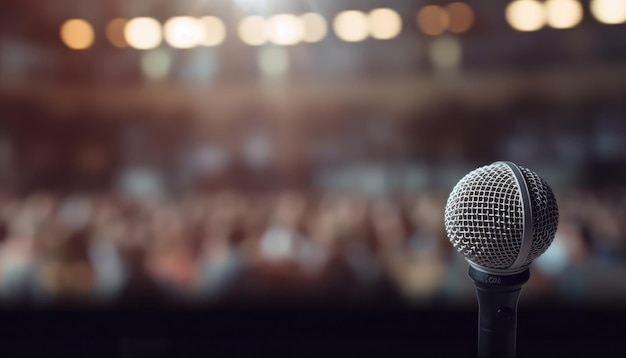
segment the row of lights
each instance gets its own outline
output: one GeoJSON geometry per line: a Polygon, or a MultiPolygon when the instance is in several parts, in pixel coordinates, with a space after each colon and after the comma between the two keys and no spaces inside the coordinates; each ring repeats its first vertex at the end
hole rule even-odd
{"type": "MultiPolygon", "coordinates": [[[[141,17],[128,20],[117,18],[110,21],[106,29],[106,35],[112,45],[118,47],[131,47],[144,50],[158,47],[164,39],[173,48],[190,48],[200,46],[218,46],[224,42],[227,28],[219,18],[211,16],[196,18],[184,16],[170,18],[162,26],[155,18],[141,17]]],[[[266,19],[259,16],[247,16],[238,25],[238,35],[245,44],[256,46],[269,42],[279,45],[292,45],[302,42],[317,43],[327,35],[328,27],[326,20],[320,14],[308,13],[300,16],[288,14],[279,14],[266,19]]],[[[579,0],[514,0],[506,7],[505,16],[510,26],[519,31],[535,31],[547,26],[558,29],[573,28],[583,20],[583,9],[579,0]]],[[[402,29],[402,20],[397,12],[388,8],[374,9],[367,14],[359,11],[343,11],[333,19],[333,29],[339,38],[348,42],[362,41],[370,37],[382,40],[392,39],[399,35],[402,29]]],[[[474,12],[466,3],[454,2],[445,6],[429,5],[424,7],[417,13],[416,23],[425,34],[435,36],[447,32],[458,34],[465,32],[471,28],[474,22],[474,12]]],[[[73,49],[87,49],[93,44],[95,36],[93,28],[87,21],[80,19],[70,19],[62,25],[60,34],[64,44],[73,49]]],[[[626,22],[626,0],[590,0],[590,11],[596,19],[604,24],[620,24],[626,22]]]]}
{"type": "MultiPolygon", "coordinates": [[[[581,22],[583,17],[583,8],[581,4],[578,0],[549,0],[542,2],[535,0],[515,0],[508,5],[505,12],[505,16],[510,26],[519,31],[529,32],[538,30],[542,28],[546,25],[556,29],[564,29],[573,28],[581,22]]],[[[626,22],[626,0],[591,0],[590,5],[590,10],[592,14],[599,22],[607,24],[621,24],[626,22]]]]}
{"type": "MultiPolygon", "coordinates": [[[[112,19],[106,27],[106,35],[110,43],[116,47],[131,47],[144,50],[158,47],[164,39],[173,48],[191,48],[199,46],[218,46],[224,42],[226,35],[226,27],[219,18],[211,16],[197,18],[186,16],[172,17],[162,25],[155,19],[148,17],[139,17],[128,20],[120,18],[112,19]]],[[[270,42],[279,45],[294,45],[301,42],[315,43],[320,41],[328,34],[328,25],[324,17],[316,13],[307,13],[302,15],[280,14],[265,18],[258,16],[250,16],[243,19],[238,25],[237,32],[242,41],[248,45],[257,46],[270,42]]],[[[339,13],[333,20],[332,25],[335,33],[341,40],[349,42],[360,42],[370,37],[381,40],[393,39],[401,33],[403,24],[400,15],[394,10],[387,8],[378,8],[367,13],[352,10],[339,13]]],[[[429,35],[437,35],[447,31],[457,34],[467,31],[473,25],[474,17],[472,9],[464,3],[456,2],[443,7],[431,5],[423,8],[416,16],[416,23],[423,32],[429,35]]],[[[73,49],[87,49],[93,44],[95,37],[94,29],[87,21],[80,19],[70,19],[61,26],[61,38],[66,45],[73,49]]]]}

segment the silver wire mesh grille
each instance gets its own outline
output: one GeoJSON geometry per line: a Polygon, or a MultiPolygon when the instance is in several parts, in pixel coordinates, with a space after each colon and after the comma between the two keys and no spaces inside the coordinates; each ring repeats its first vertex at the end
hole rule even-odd
{"type": "MultiPolygon", "coordinates": [[[[445,225],[448,236],[454,247],[470,261],[484,267],[498,269],[508,269],[516,259],[520,249],[523,232],[523,210],[520,191],[512,171],[506,164],[499,162],[474,170],[461,179],[454,188],[448,199],[445,211],[445,225]]],[[[558,220],[558,211],[554,197],[548,185],[534,173],[524,168],[520,168],[527,182],[531,196],[531,204],[536,217],[533,224],[535,230],[530,253],[525,262],[526,265],[546,250],[552,241],[558,220]]]]}
{"type": "Polygon", "coordinates": [[[554,195],[548,184],[540,177],[535,173],[523,167],[519,167],[526,181],[530,194],[531,203],[533,212],[533,224],[534,230],[531,251],[524,264],[528,264],[543,253],[549,246],[554,238],[558,224],[558,206],[554,195]]]}

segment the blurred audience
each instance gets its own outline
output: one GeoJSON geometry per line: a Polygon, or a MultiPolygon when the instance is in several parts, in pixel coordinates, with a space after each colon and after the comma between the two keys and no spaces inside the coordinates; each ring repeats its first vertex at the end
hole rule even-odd
{"type": "MultiPolygon", "coordinates": [[[[465,290],[454,277],[463,277],[465,268],[447,241],[442,218],[446,195],[433,192],[400,198],[294,191],[270,193],[223,192],[181,198],[144,201],[107,194],[58,196],[50,193],[35,193],[24,197],[8,194],[0,196],[0,298],[7,302],[41,304],[70,303],[110,304],[131,302],[185,304],[236,302],[250,304],[280,302],[297,303],[364,303],[385,300],[413,303],[424,303],[442,299],[455,301],[455,297],[472,297],[458,292],[465,290]]],[[[554,242],[543,256],[536,261],[528,291],[531,299],[583,299],[586,285],[592,284],[593,278],[583,274],[591,265],[621,268],[613,271],[618,279],[626,261],[625,192],[573,190],[559,194],[560,225],[554,242]]]]}

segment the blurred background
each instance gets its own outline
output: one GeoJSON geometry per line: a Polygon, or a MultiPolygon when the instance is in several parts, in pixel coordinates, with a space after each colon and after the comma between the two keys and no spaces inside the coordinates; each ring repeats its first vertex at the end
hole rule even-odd
{"type": "Polygon", "coordinates": [[[476,299],[465,261],[449,245],[443,225],[444,202],[455,183],[471,169],[499,160],[509,160],[536,171],[553,186],[560,208],[560,227],[553,245],[534,265],[521,299],[526,307],[555,304],[572,307],[623,307],[626,297],[626,35],[626,0],[467,1],[194,0],[58,1],[4,0],[0,7],[0,299],[7,304],[101,306],[124,304],[188,305],[342,305],[475,308],[476,299]]]}

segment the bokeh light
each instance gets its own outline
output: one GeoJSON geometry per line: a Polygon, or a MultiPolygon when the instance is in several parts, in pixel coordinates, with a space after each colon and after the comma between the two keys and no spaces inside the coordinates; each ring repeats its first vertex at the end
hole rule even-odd
{"type": "Polygon", "coordinates": [[[320,15],[316,13],[307,13],[300,16],[300,18],[304,25],[305,31],[303,41],[306,42],[312,43],[321,41],[326,35],[328,30],[328,26],[326,20],[320,15]]]}
{"type": "Polygon", "coordinates": [[[274,78],[283,76],[288,72],[290,63],[289,62],[289,55],[287,51],[284,47],[276,46],[266,46],[259,48],[258,57],[258,67],[261,74],[265,77],[274,78]]]}
{"type": "Polygon", "coordinates": [[[388,8],[373,9],[369,14],[371,33],[371,37],[382,40],[396,38],[402,30],[402,20],[397,12],[388,8]]]}
{"type": "Polygon", "coordinates": [[[431,43],[429,49],[429,57],[434,67],[441,70],[452,70],[460,67],[462,58],[462,47],[460,41],[455,37],[447,35],[434,39],[431,43]]]}
{"type": "Polygon", "coordinates": [[[224,24],[219,18],[212,16],[201,17],[198,21],[202,28],[202,36],[200,44],[206,46],[217,46],[223,43],[225,39],[226,35],[226,29],[224,24]]]}
{"type": "Polygon", "coordinates": [[[108,23],[105,31],[107,38],[112,45],[118,48],[125,48],[129,46],[124,36],[124,29],[127,23],[127,20],[122,18],[114,18],[108,23]]]}
{"type": "Polygon", "coordinates": [[[538,30],[544,26],[546,22],[546,12],[544,6],[536,0],[517,0],[510,3],[506,8],[505,15],[508,23],[516,30],[526,32],[538,30]]]}
{"type": "Polygon", "coordinates": [[[464,3],[460,2],[455,2],[447,5],[445,9],[449,17],[449,30],[450,32],[459,34],[468,31],[472,26],[474,22],[474,15],[473,11],[470,6],[464,3]]]}
{"type": "Polygon", "coordinates": [[[165,23],[163,28],[164,30],[164,36],[167,43],[174,48],[186,49],[195,47],[199,45],[202,39],[204,33],[202,25],[197,19],[186,16],[180,16],[168,19],[165,23]]]}
{"type": "Polygon", "coordinates": [[[141,58],[141,68],[142,72],[147,79],[154,81],[163,80],[168,76],[171,66],[172,59],[170,53],[164,49],[153,49],[155,50],[146,51],[141,58]]]}
{"type": "Polygon", "coordinates": [[[438,6],[434,5],[426,6],[420,10],[417,16],[417,22],[418,26],[424,33],[432,36],[441,34],[447,29],[450,23],[449,15],[446,10],[438,6]]]}
{"type": "Polygon", "coordinates": [[[591,12],[596,19],[601,22],[607,24],[621,24],[626,22],[626,0],[592,0],[590,4],[590,8],[591,12]]]}
{"type": "Polygon", "coordinates": [[[350,10],[352,11],[345,11],[338,14],[334,19],[333,25],[335,32],[340,39],[349,42],[357,42],[365,40],[368,36],[370,31],[368,18],[363,12],[350,10]]]}
{"type": "Polygon", "coordinates": [[[274,43],[280,45],[293,45],[299,43],[303,39],[305,32],[305,27],[301,19],[295,15],[287,14],[277,14],[268,19],[266,27],[269,40],[274,43]]]}
{"type": "Polygon", "coordinates": [[[259,16],[250,16],[243,19],[240,23],[238,27],[238,33],[240,37],[243,42],[249,45],[256,46],[262,45],[268,41],[266,26],[266,20],[259,16]]]}
{"type": "Polygon", "coordinates": [[[64,44],[68,47],[72,49],[80,50],[89,48],[94,43],[94,32],[92,26],[87,21],[80,19],[71,19],[62,24],[60,31],[60,36],[64,44]]]}
{"type": "Polygon", "coordinates": [[[583,15],[583,10],[581,5],[578,0],[549,0],[545,2],[547,24],[551,27],[558,29],[566,29],[574,27],[582,21],[583,15]]]}
{"type": "Polygon", "coordinates": [[[158,47],[162,41],[162,32],[160,23],[155,19],[147,17],[140,17],[129,20],[124,29],[124,35],[127,42],[131,47],[144,50],[158,47]]]}

